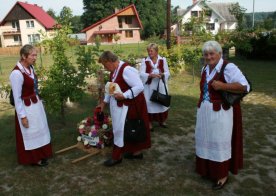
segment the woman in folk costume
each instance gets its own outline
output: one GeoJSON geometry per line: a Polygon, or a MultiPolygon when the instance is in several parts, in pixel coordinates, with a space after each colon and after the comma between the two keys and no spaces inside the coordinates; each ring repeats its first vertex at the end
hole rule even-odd
{"type": "Polygon", "coordinates": [[[114,139],[114,143],[113,148],[112,157],[104,162],[104,165],[110,167],[122,162],[122,154],[125,153],[124,158],[135,159],[143,159],[142,149],[146,149],[151,147],[149,124],[146,103],[143,92],[143,85],[137,70],[126,63],[122,61],[120,61],[116,55],[109,51],[105,51],[99,58],[99,62],[104,65],[104,68],[108,71],[110,71],[110,83],[108,84],[114,83],[119,86],[115,92],[110,92],[106,93],[103,101],[100,105],[101,109],[103,110],[106,104],[109,103],[113,129],[114,139]],[[147,136],[145,142],[124,142],[124,126],[127,115],[129,119],[135,119],[139,114],[144,121],[146,126],[147,136]]]}
{"type": "Polygon", "coordinates": [[[44,166],[48,165],[47,159],[52,156],[52,149],[50,141],[50,134],[47,121],[46,116],[42,102],[38,96],[37,79],[36,75],[34,71],[33,65],[36,61],[37,55],[36,49],[31,45],[24,45],[20,51],[20,59],[13,70],[10,75],[10,80],[14,99],[15,107],[15,115],[16,137],[16,144],[18,159],[19,164],[23,164],[25,165],[29,164],[33,165],[44,166]]]}
{"type": "Polygon", "coordinates": [[[201,93],[198,105],[195,133],[196,163],[196,171],[201,175],[209,178],[215,181],[212,187],[214,190],[221,189],[228,182],[228,171],[236,175],[243,166],[242,126],[242,120],[240,103],[237,103],[232,106],[225,104],[219,90],[240,93],[245,92],[249,92],[250,86],[245,77],[237,66],[222,59],[222,49],[219,43],[215,41],[208,41],[203,46],[203,55],[207,66],[203,66],[200,86],[201,93]],[[221,67],[226,65],[224,73],[219,74],[221,67]]]}
{"type": "Polygon", "coordinates": [[[147,46],[148,57],[142,60],[140,71],[140,76],[144,85],[144,94],[146,99],[148,112],[149,113],[150,127],[151,131],[153,131],[152,121],[157,121],[161,127],[166,128],[167,126],[165,123],[168,117],[168,112],[169,108],[157,103],[150,101],[150,98],[153,92],[153,90],[157,90],[158,81],[159,83],[159,90],[162,94],[166,94],[165,87],[163,81],[160,79],[163,78],[166,84],[168,90],[168,81],[170,74],[166,58],[162,57],[158,55],[158,48],[157,44],[152,43],[147,46]]]}

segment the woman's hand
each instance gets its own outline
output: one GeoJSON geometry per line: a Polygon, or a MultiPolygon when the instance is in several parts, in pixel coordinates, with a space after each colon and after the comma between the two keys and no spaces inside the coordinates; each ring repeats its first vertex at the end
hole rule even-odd
{"type": "Polygon", "coordinates": [[[149,78],[161,78],[162,76],[162,74],[149,74],[149,78]]]}
{"type": "Polygon", "coordinates": [[[123,94],[121,93],[114,93],[114,98],[119,101],[122,100],[126,99],[125,98],[123,94]]]}
{"type": "Polygon", "coordinates": [[[226,84],[220,81],[214,80],[211,85],[215,90],[225,90],[224,87],[225,85],[226,84]]]}
{"type": "Polygon", "coordinates": [[[29,128],[29,125],[27,117],[23,117],[25,118],[21,118],[21,122],[23,126],[23,127],[28,128],[29,128]]]}
{"type": "Polygon", "coordinates": [[[101,108],[101,111],[102,113],[105,107],[105,103],[106,104],[103,100],[98,106],[97,104],[97,108],[101,108]]]}

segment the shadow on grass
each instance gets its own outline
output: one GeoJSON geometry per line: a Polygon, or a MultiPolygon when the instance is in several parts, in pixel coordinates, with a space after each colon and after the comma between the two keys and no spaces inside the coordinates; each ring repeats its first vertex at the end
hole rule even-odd
{"type": "MultiPolygon", "coordinates": [[[[201,179],[194,171],[194,132],[196,116],[197,90],[190,91],[183,86],[183,91],[172,91],[172,106],[169,112],[168,129],[161,128],[157,126],[152,134],[152,146],[149,150],[145,151],[143,160],[123,160],[123,163],[113,168],[105,168],[102,164],[107,156],[99,154],[76,164],[69,163],[72,159],[84,154],[77,149],[60,155],[55,155],[50,161],[50,165],[45,168],[23,166],[17,165],[16,160],[13,114],[3,115],[0,122],[1,128],[0,137],[4,138],[1,143],[0,182],[0,191],[7,194],[38,195],[62,195],[66,194],[73,195],[105,195],[109,194],[122,195],[220,195],[253,195],[258,194],[267,195],[275,189],[275,185],[270,183],[276,180],[275,175],[275,158],[271,158],[276,149],[275,142],[275,108],[260,104],[250,104],[245,101],[242,105],[244,120],[244,136],[245,168],[236,176],[230,175],[230,181],[221,192],[212,192],[211,187],[211,182],[201,179]],[[32,182],[32,186],[28,185],[32,182]]],[[[87,116],[91,115],[96,103],[88,94],[78,106],[67,109],[67,122],[65,127],[61,125],[56,117],[47,115],[52,132],[52,143],[55,150],[76,144],[77,130],[77,123],[87,116]]],[[[172,90],[177,87],[172,86],[172,90]]]]}

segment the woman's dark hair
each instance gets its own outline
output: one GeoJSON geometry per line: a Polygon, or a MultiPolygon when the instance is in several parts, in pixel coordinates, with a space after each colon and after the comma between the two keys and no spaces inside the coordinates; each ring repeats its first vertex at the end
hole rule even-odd
{"type": "Polygon", "coordinates": [[[110,51],[104,51],[99,58],[99,62],[98,60],[99,63],[111,62],[115,62],[119,60],[118,56],[117,56],[113,53],[110,51]]]}

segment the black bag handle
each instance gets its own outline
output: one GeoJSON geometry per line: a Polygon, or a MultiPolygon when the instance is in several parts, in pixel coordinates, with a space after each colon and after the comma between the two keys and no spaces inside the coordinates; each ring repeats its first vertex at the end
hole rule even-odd
{"type": "Polygon", "coordinates": [[[158,82],[157,88],[157,92],[159,92],[159,86],[160,80],[162,80],[164,84],[166,95],[168,95],[168,93],[165,81],[163,77],[161,77],[158,82]]]}
{"type": "Polygon", "coordinates": [[[130,90],[132,94],[133,99],[136,111],[137,112],[139,117],[141,118],[141,116],[137,107],[137,105],[135,99],[134,94],[131,88],[130,89],[130,90]]]}

